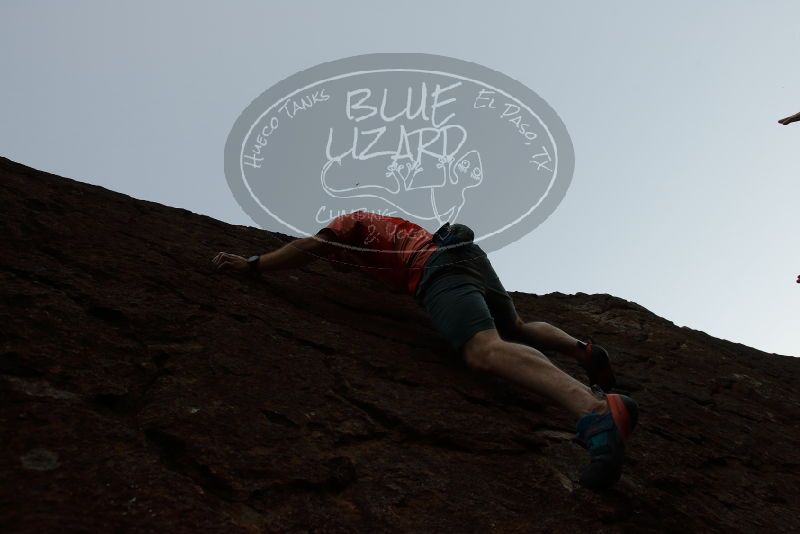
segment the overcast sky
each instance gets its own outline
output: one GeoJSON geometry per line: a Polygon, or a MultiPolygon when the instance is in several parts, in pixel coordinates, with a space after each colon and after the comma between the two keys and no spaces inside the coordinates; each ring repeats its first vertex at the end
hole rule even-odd
{"type": "Polygon", "coordinates": [[[181,207],[235,224],[254,225],[233,198],[223,174],[223,150],[227,135],[242,110],[265,89],[300,70],[338,58],[377,52],[421,52],[461,58],[498,70],[530,87],[557,111],[573,139],[576,161],[573,183],[556,212],[529,235],[489,255],[508,291],[609,293],[636,302],[674,323],[771,352],[799,356],[800,295],[798,231],[800,227],[800,123],[783,127],[776,120],[800,110],[800,4],[796,1],[550,2],[420,1],[186,2],[26,1],[0,3],[0,155],[30,166],[171,206],[181,207]]]}

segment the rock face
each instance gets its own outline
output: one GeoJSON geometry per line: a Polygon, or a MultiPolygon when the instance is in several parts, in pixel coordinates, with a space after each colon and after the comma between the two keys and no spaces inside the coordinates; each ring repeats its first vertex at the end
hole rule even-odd
{"type": "MultiPolygon", "coordinates": [[[[196,532],[505,532],[684,531],[765,532],[795,526],[800,513],[800,359],[768,354],[672,324],[636,304],[608,295],[512,294],[523,319],[548,321],[582,338],[590,336],[613,352],[620,390],[637,398],[641,411],[624,476],[613,490],[598,495],[575,484],[587,453],[573,442],[574,420],[513,384],[472,371],[445,345],[411,297],[391,293],[362,273],[340,273],[323,261],[258,280],[213,272],[211,258],[221,250],[247,255],[274,249],[291,238],[140,200],[0,159],[0,280],[0,429],[0,527],[4,532],[109,531],[196,532]]],[[[583,380],[577,366],[558,354],[548,354],[556,363],[583,380]]]]}

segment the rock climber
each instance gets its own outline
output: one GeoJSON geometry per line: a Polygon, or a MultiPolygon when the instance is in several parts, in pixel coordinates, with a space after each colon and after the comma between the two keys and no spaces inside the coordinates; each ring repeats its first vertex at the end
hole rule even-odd
{"type": "Polygon", "coordinates": [[[295,240],[274,251],[249,257],[220,252],[212,260],[217,270],[254,274],[301,266],[323,257],[341,265],[349,264],[411,295],[428,313],[437,330],[472,369],[498,376],[526,388],[568,411],[577,418],[576,431],[577,441],[589,451],[590,463],[581,471],[580,484],[592,489],[604,489],[617,482],[622,472],[625,447],[638,419],[638,405],[631,397],[608,392],[616,385],[607,350],[591,341],[578,340],[557,327],[541,321],[524,322],[517,313],[511,298],[502,285],[485,253],[473,240],[474,234],[466,225],[446,223],[434,234],[403,218],[382,215],[362,210],[337,216],[315,235],[295,240]],[[558,368],[539,350],[554,350],[576,359],[587,373],[590,387],[558,368]]]}

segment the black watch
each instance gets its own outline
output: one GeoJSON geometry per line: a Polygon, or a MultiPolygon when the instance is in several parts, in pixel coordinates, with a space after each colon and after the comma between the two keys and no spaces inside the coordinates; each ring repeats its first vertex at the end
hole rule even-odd
{"type": "Polygon", "coordinates": [[[251,274],[260,274],[258,265],[260,257],[260,255],[255,255],[248,258],[247,260],[250,270],[251,274]]]}

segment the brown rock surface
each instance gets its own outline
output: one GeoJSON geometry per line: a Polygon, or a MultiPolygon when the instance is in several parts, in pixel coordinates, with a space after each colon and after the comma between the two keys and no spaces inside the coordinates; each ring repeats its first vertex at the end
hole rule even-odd
{"type": "MultiPolygon", "coordinates": [[[[474,373],[449,351],[410,296],[394,294],[361,273],[337,273],[325,261],[255,280],[212,272],[211,258],[221,250],[250,254],[273,249],[292,238],[220,221],[52,175],[0,158],[0,281],[0,429],[0,529],[4,532],[104,531],[201,532],[484,532],[706,531],[743,532],[789,530],[800,516],[800,359],[773,355],[672,324],[636,304],[608,295],[512,294],[523,319],[549,321],[582,338],[590,335],[613,352],[621,389],[639,401],[641,413],[624,476],[613,490],[597,495],[575,484],[586,452],[571,441],[575,421],[530,394],[499,379],[474,373]]],[[[583,380],[576,365],[552,354],[558,364],[583,380]]]]}

